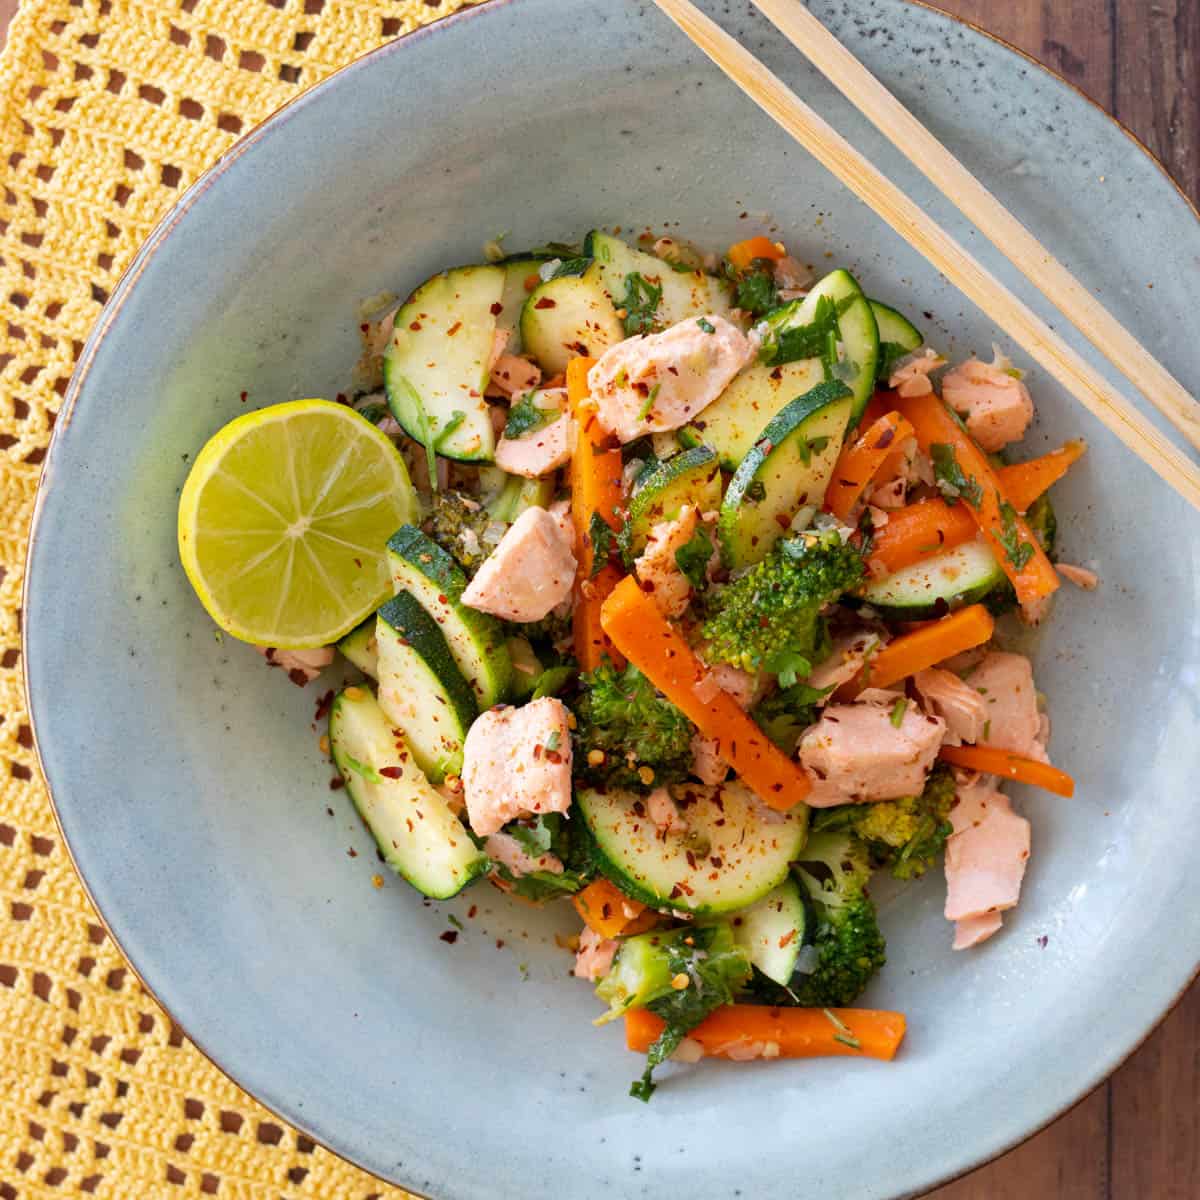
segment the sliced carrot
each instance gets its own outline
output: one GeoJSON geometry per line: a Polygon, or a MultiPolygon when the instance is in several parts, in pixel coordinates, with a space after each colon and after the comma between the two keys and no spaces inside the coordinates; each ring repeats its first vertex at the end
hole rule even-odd
{"type": "Polygon", "coordinates": [[[1080,440],[1073,440],[1066,443],[1060,448],[1028,461],[999,468],[997,475],[1005,493],[1018,512],[1025,513],[1031,505],[1055,483],[1065,475],[1067,471],[1086,451],[1086,443],[1080,440]]]}
{"type": "Polygon", "coordinates": [[[719,756],[732,765],[739,777],[769,806],[781,811],[791,809],[808,794],[811,784],[801,768],[776,747],[728,693],[713,684],[708,668],[694,653],[683,636],[667,620],[652,597],[643,592],[632,576],[623,579],[604,602],[601,615],[602,627],[617,648],[707,736],[715,739],[719,756]]]}
{"type": "MultiPolygon", "coordinates": [[[[903,1013],[862,1009],[787,1008],[736,1004],[720,1007],[686,1035],[701,1045],[706,1056],[745,1060],[751,1058],[808,1058],[834,1056],[864,1057],[892,1061],[906,1033],[906,1019],[903,1013]]],[[[625,1015],[626,1044],[630,1050],[645,1053],[666,1026],[663,1020],[646,1009],[633,1009],[625,1015]]]]}
{"type": "Polygon", "coordinates": [[[1072,797],[1075,789],[1074,780],[1070,775],[1048,764],[1029,759],[997,747],[982,745],[963,745],[954,747],[944,746],[939,753],[940,758],[954,765],[989,774],[994,774],[1039,787],[1065,797],[1072,797]]]}
{"type": "Polygon", "coordinates": [[[976,603],[895,639],[871,658],[857,678],[838,692],[839,696],[851,697],[866,687],[886,687],[957,654],[987,642],[994,632],[994,619],[982,605],[976,603]]]}
{"type": "Polygon", "coordinates": [[[645,915],[657,916],[643,904],[626,896],[606,878],[600,877],[572,897],[572,903],[587,926],[602,937],[613,938],[621,934],[635,932],[630,926],[644,922],[645,915]]]}
{"type": "Polygon", "coordinates": [[[949,505],[943,500],[934,498],[920,501],[889,512],[887,523],[877,530],[869,558],[872,566],[878,566],[883,573],[890,574],[978,537],[978,526],[964,504],[949,505]]]}
{"type": "Polygon", "coordinates": [[[593,514],[598,514],[612,529],[617,530],[623,498],[622,481],[623,464],[620,449],[600,425],[586,377],[595,360],[581,356],[570,361],[567,368],[568,405],[576,424],[576,443],[569,470],[572,518],[576,536],[577,577],[573,626],[576,657],[583,671],[594,670],[606,654],[619,666],[624,665],[601,628],[599,609],[622,575],[611,563],[592,576],[594,556],[589,533],[593,514]]]}
{"type": "Polygon", "coordinates": [[[727,256],[732,264],[740,271],[744,271],[756,259],[765,259],[777,261],[785,257],[785,252],[780,246],[764,236],[757,236],[734,244],[729,249],[727,256]]]}
{"type": "Polygon", "coordinates": [[[936,395],[897,399],[898,409],[912,425],[922,451],[932,456],[932,446],[950,445],[959,469],[977,492],[961,501],[978,525],[1013,585],[1022,608],[1029,614],[1036,614],[1042,602],[1060,586],[1060,580],[1031,530],[1007,496],[999,479],[984,455],[936,395]]]}
{"type": "Polygon", "coordinates": [[[841,520],[846,520],[863,492],[892,454],[895,444],[913,436],[912,426],[895,411],[886,414],[871,424],[859,438],[845,445],[835,467],[825,495],[825,508],[841,520]]]}

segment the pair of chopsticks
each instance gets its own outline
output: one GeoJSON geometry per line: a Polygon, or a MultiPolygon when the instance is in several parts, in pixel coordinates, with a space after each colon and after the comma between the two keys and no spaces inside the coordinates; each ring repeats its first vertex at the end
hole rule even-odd
{"type": "MultiPolygon", "coordinates": [[[[1122,394],[917,205],[736,40],[687,0],[654,0],[657,5],[739,87],[848,188],[921,253],[1141,459],[1195,507],[1200,509],[1200,466],[1168,440],[1122,394]]],[[[753,0],[757,8],[972,221],[1195,447],[1200,448],[1200,407],[1192,396],[956,158],[797,0],[753,0]]]]}

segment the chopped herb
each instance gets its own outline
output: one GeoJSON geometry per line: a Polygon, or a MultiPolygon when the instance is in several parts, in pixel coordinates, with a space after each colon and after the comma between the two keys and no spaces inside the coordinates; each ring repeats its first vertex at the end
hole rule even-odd
{"type": "Polygon", "coordinates": [[[675,552],[675,561],[678,568],[695,590],[701,590],[707,585],[707,568],[713,554],[713,546],[708,536],[703,530],[697,529],[692,538],[675,552]]]}
{"type": "Polygon", "coordinates": [[[343,764],[353,772],[368,782],[375,784],[382,783],[383,778],[377,770],[369,765],[363,763],[343,751],[339,756],[339,765],[343,764]]]}
{"type": "Polygon", "coordinates": [[[653,332],[657,326],[657,310],[662,298],[663,288],[650,283],[640,272],[632,272],[626,276],[626,291],[618,306],[626,310],[623,324],[626,335],[631,336],[653,332]]]}
{"type": "Polygon", "coordinates": [[[802,683],[797,683],[773,694],[756,706],[751,715],[755,722],[775,745],[790,757],[794,752],[802,732],[816,720],[817,712],[816,707],[834,688],[816,689],[802,683]]]}
{"type": "Polygon", "coordinates": [[[458,930],[463,932],[464,928],[463,925],[456,915],[452,914],[448,914],[447,919],[448,923],[458,930]]]}
{"type": "Polygon", "coordinates": [[[847,1036],[839,1033],[834,1035],[833,1040],[856,1050],[861,1050],[861,1044],[857,1039],[852,1036],[847,1036]]]}
{"type": "Polygon", "coordinates": [[[930,448],[937,487],[947,501],[952,504],[961,498],[978,510],[983,498],[982,488],[976,477],[965,474],[957,460],[953,445],[946,443],[933,443],[930,448]]]}
{"type": "Polygon", "coordinates": [[[672,261],[668,260],[668,264],[674,272],[682,274],[688,274],[699,273],[698,268],[694,265],[682,260],[672,261]]]}
{"type": "Polygon", "coordinates": [[[985,743],[989,742],[991,729],[991,718],[985,721],[983,728],[983,739],[985,743]]]}
{"type": "Polygon", "coordinates": [[[801,677],[806,677],[812,672],[812,662],[805,656],[792,648],[784,648],[769,657],[763,664],[766,670],[777,676],[780,686],[784,688],[789,688],[796,684],[801,677]]]}
{"type": "Polygon", "coordinates": [[[604,520],[598,512],[593,512],[590,519],[588,535],[592,548],[592,560],[589,578],[594,578],[609,564],[615,544],[616,533],[604,520]]]}
{"type": "Polygon", "coordinates": [[[736,307],[750,313],[753,317],[760,317],[776,308],[780,302],[774,279],[773,266],[769,260],[756,259],[752,262],[744,274],[738,274],[731,264],[726,261],[725,270],[735,282],[734,303],[736,307]]]}
{"type": "Polygon", "coordinates": [[[391,415],[387,405],[379,403],[368,404],[357,410],[360,416],[376,426],[391,415]]]}
{"type": "Polygon", "coordinates": [[[799,360],[824,357],[828,351],[830,334],[838,335],[838,307],[825,295],[816,300],[812,321],[806,325],[788,326],[785,321],[796,310],[791,306],[780,310],[782,327],[769,327],[760,352],[760,361],[767,365],[780,365],[799,360]]]}
{"type": "Polygon", "coordinates": [[[746,500],[755,503],[759,503],[766,499],[766,490],[765,483],[760,480],[756,480],[747,489],[744,495],[746,500]]]}
{"type": "Polygon", "coordinates": [[[827,435],[808,440],[801,438],[797,443],[797,452],[803,465],[810,466],[813,453],[819,454],[828,446],[830,439],[827,435]]]}
{"type": "Polygon", "coordinates": [[[559,749],[561,740],[561,734],[559,730],[554,729],[547,738],[545,744],[545,749],[549,752],[555,752],[559,749]]]}
{"type": "Polygon", "coordinates": [[[650,413],[657,397],[661,389],[661,383],[656,383],[649,393],[641,407],[638,414],[638,420],[641,421],[646,419],[650,413]]]}
{"type": "Polygon", "coordinates": [[[869,558],[874,548],[875,540],[875,533],[874,520],[869,506],[865,506],[860,516],[858,526],[860,537],[859,551],[864,560],[869,558]]]}
{"type": "Polygon", "coordinates": [[[530,857],[537,858],[551,851],[552,843],[552,829],[539,819],[531,822],[514,822],[505,828],[504,832],[508,833],[530,857]]]}
{"type": "Polygon", "coordinates": [[[710,334],[715,334],[716,331],[714,326],[706,318],[702,317],[697,320],[697,324],[703,332],[710,334]]]}
{"type": "Polygon", "coordinates": [[[890,722],[893,727],[897,729],[901,728],[908,709],[908,702],[906,697],[899,697],[893,705],[890,715],[890,722]]]}
{"type": "Polygon", "coordinates": [[[414,410],[417,422],[417,439],[425,448],[431,490],[437,492],[436,448],[433,428],[421,397],[417,390],[406,376],[398,374],[392,377],[399,389],[406,393],[407,398],[414,410]]]}
{"type": "Polygon", "coordinates": [[[880,381],[886,384],[890,378],[897,363],[908,355],[909,351],[898,343],[880,341],[877,374],[880,381]]]}
{"type": "Polygon", "coordinates": [[[1030,542],[1022,539],[1016,511],[1009,502],[1003,501],[999,508],[1002,524],[1002,531],[998,538],[1005,551],[1006,556],[1015,569],[1021,571],[1035,554],[1035,546],[1030,542]]]}
{"type": "Polygon", "coordinates": [[[466,420],[466,413],[460,410],[454,410],[451,414],[449,419],[442,427],[436,438],[435,449],[440,449],[447,437],[459,427],[466,420]]]}
{"type": "Polygon", "coordinates": [[[560,260],[548,276],[549,280],[565,277],[582,275],[591,264],[592,259],[583,257],[573,257],[560,260]]]}
{"type": "Polygon", "coordinates": [[[557,410],[547,410],[537,407],[533,402],[534,392],[529,392],[516,404],[510,409],[504,432],[504,437],[514,440],[541,429],[559,417],[557,410]]]}

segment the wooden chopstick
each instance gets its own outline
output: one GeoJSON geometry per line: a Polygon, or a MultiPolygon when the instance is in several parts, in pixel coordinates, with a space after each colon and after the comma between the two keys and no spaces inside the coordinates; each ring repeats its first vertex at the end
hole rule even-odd
{"type": "Polygon", "coordinates": [[[988,238],[1195,447],[1200,448],[1200,404],[1072,274],[799,0],[752,0],[777,28],[988,238]]]}
{"type": "Polygon", "coordinates": [[[1200,510],[1200,468],[1167,439],[1097,371],[897,187],[740,44],[687,0],[654,1],[721,70],[846,186],[921,253],[1139,457],[1195,507],[1200,510]]]}

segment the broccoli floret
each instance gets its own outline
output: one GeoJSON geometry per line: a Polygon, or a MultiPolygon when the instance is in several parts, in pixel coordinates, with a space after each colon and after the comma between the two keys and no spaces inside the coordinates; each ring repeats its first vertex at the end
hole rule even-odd
{"type": "Polygon", "coordinates": [[[808,674],[828,633],[820,616],[822,608],[862,582],[864,570],[862,559],[856,548],[842,541],[835,530],[819,534],[809,533],[781,542],[767,558],[721,590],[710,600],[709,615],[702,632],[707,644],[704,657],[711,662],[728,662],[749,671],[765,669],[779,675],[785,686],[808,674]]]}
{"type": "Polygon", "coordinates": [[[691,765],[690,740],[694,729],[686,716],[658,693],[647,678],[632,663],[619,672],[607,660],[593,671],[582,676],[579,696],[573,705],[577,726],[573,736],[575,772],[586,781],[596,785],[647,792],[653,788],[686,779],[691,765]],[[601,762],[593,763],[597,751],[604,756],[601,762]]]}
{"type": "Polygon", "coordinates": [[[709,925],[695,925],[671,931],[642,934],[623,940],[610,971],[597,986],[596,995],[611,1006],[602,1021],[616,1018],[632,1007],[647,1007],[667,1024],[648,1052],[645,1073],[631,1088],[631,1095],[648,1101],[654,1090],[652,1070],[671,1055],[685,1036],[716,1008],[733,1001],[735,992],[750,978],[751,968],[746,950],[736,944],[727,921],[709,925]],[[688,980],[685,986],[678,986],[681,976],[688,980]]]}
{"type": "Polygon", "coordinates": [[[460,492],[447,490],[433,493],[429,515],[422,524],[423,530],[458,562],[470,576],[475,572],[498,542],[505,526],[497,521],[482,504],[460,492]]]}
{"type": "Polygon", "coordinates": [[[812,899],[817,918],[814,940],[818,958],[813,973],[794,981],[790,991],[799,1006],[851,1006],[886,960],[886,943],[878,925],[875,908],[865,889],[872,871],[866,846],[850,833],[826,832],[811,836],[796,873],[812,899]]]}
{"type": "Polygon", "coordinates": [[[850,832],[864,842],[875,866],[889,867],[895,878],[906,880],[920,877],[938,860],[952,831],[949,816],[955,793],[954,779],[949,768],[939,764],[931,773],[921,794],[894,800],[824,809],[814,814],[812,824],[813,830],[850,832]]]}

